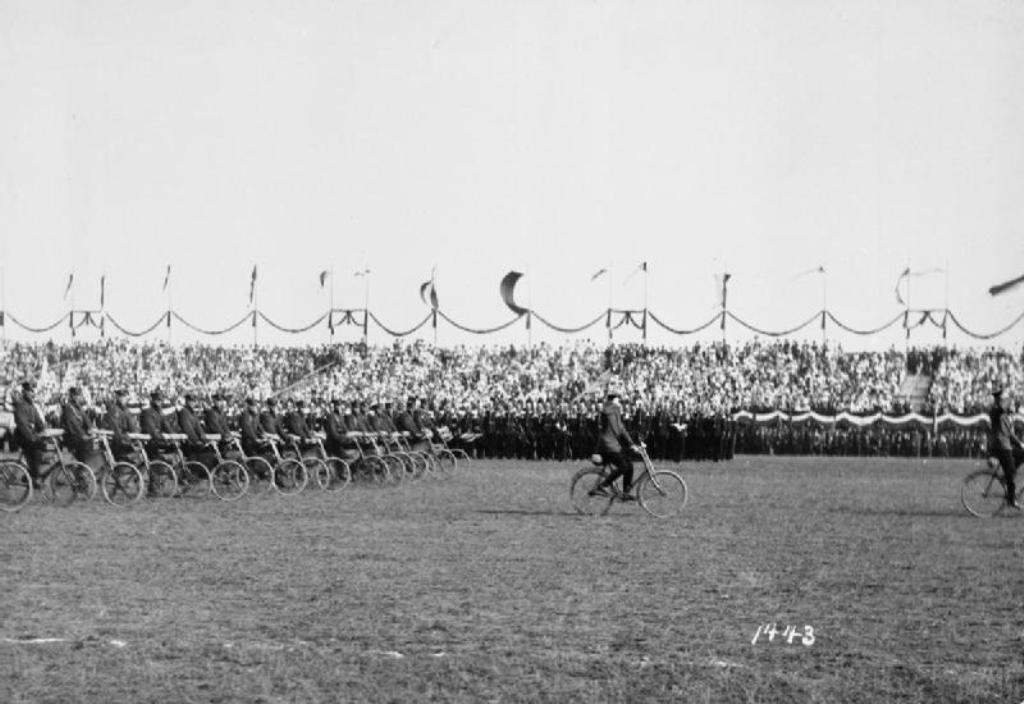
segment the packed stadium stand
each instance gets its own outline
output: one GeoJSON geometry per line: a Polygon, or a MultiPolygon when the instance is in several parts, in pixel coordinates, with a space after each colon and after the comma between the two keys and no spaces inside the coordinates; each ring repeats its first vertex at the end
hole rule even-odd
{"type": "Polygon", "coordinates": [[[439,423],[483,434],[473,451],[489,456],[570,458],[589,455],[599,394],[583,394],[606,369],[623,396],[628,421],[638,436],[648,440],[654,456],[724,458],[735,452],[854,454],[972,454],[984,452],[984,428],[892,427],[795,424],[782,420],[769,424],[736,423],[737,411],[867,415],[881,413],[897,416],[913,410],[930,417],[948,413],[967,417],[988,410],[991,388],[1024,389],[1024,349],[919,348],[848,352],[836,346],[783,340],[704,344],[671,348],[622,343],[607,347],[587,342],[509,347],[435,347],[421,341],[368,347],[358,343],[296,347],[226,347],[133,342],[111,339],[94,343],[9,343],[3,351],[0,378],[6,412],[21,380],[36,380],[40,402],[53,414],[68,387],[81,387],[99,415],[115,389],[126,388],[140,401],[158,387],[171,401],[189,392],[204,398],[215,391],[228,394],[238,407],[246,397],[265,398],[286,388],[286,395],[312,402],[314,413],[333,397],[366,404],[390,402],[396,409],[417,398],[439,423]]]}

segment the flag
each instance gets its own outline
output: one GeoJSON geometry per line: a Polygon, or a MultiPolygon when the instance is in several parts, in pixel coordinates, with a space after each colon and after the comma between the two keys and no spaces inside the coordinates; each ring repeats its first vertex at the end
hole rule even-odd
{"type": "Polygon", "coordinates": [[[726,308],[727,298],[727,283],[731,278],[731,274],[728,273],[714,274],[715,284],[715,293],[719,308],[724,309],[726,308]]]}
{"type": "Polygon", "coordinates": [[[607,274],[608,270],[606,268],[602,268],[596,272],[590,277],[590,281],[593,282],[595,281],[603,275],[607,274]]]}
{"type": "MultiPolygon", "coordinates": [[[[510,271],[501,280],[499,289],[501,297],[508,308],[518,315],[526,314],[529,310],[522,307],[515,303],[514,296],[514,290],[517,283],[524,274],[514,271],[510,271]]],[[[529,326],[529,318],[527,323],[529,326]]]]}
{"type": "Polygon", "coordinates": [[[420,292],[421,300],[426,304],[430,305],[435,312],[438,308],[438,298],[436,290],[435,280],[436,266],[432,271],[430,280],[420,285],[420,292]]]}
{"type": "Polygon", "coordinates": [[[325,282],[329,275],[329,271],[324,270],[319,273],[319,279],[320,287],[323,288],[325,284],[325,282]]]}
{"type": "Polygon", "coordinates": [[[168,287],[171,270],[171,266],[167,265],[164,282],[161,290],[166,291],[168,287]]]}
{"type": "Polygon", "coordinates": [[[1024,283],[1024,275],[1016,278],[993,286],[988,289],[991,296],[1000,295],[1015,288],[1024,283]]]}
{"type": "Polygon", "coordinates": [[[910,267],[907,267],[900,272],[899,278],[896,279],[896,303],[902,306],[906,306],[906,301],[904,301],[902,296],[900,296],[899,289],[899,284],[903,282],[903,279],[910,275],[910,267]]]}
{"type": "Polygon", "coordinates": [[[66,300],[72,288],[74,277],[74,273],[70,273],[68,281],[64,295],[64,300],[66,300]]]}
{"type": "Polygon", "coordinates": [[[825,274],[826,272],[824,265],[819,265],[819,266],[808,269],[797,274],[793,279],[798,279],[808,275],[815,274],[825,274]]]}
{"type": "Polygon", "coordinates": [[[895,289],[896,298],[899,305],[906,305],[906,303],[902,297],[900,290],[901,282],[905,279],[912,276],[917,277],[935,273],[943,273],[945,270],[939,267],[917,271],[912,271],[908,266],[900,275],[897,281],[895,289]]]}
{"type": "MultiPolygon", "coordinates": [[[[250,305],[254,300],[255,288],[257,277],[257,267],[258,266],[254,265],[251,275],[251,279],[249,299],[250,305]]],[[[254,321],[255,324],[255,318],[254,321]]]]}
{"type": "Polygon", "coordinates": [[[645,273],[647,272],[647,262],[643,261],[640,265],[629,274],[623,282],[623,286],[637,273],[641,271],[645,273]]]}
{"type": "Polygon", "coordinates": [[[100,286],[100,306],[101,310],[104,309],[105,297],[105,275],[101,275],[100,286]]]}

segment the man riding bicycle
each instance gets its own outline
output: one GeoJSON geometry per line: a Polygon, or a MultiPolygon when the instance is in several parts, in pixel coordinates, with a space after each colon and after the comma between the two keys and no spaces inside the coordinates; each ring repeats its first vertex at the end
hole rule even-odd
{"type": "Polygon", "coordinates": [[[590,496],[607,494],[607,490],[618,477],[623,477],[623,495],[621,499],[625,501],[635,500],[631,493],[633,478],[633,465],[622,446],[633,447],[635,444],[622,422],[620,395],[616,392],[609,392],[606,396],[606,402],[601,412],[599,424],[598,452],[604,464],[614,468],[600,484],[589,492],[590,496]]]}
{"type": "Polygon", "coordinates": [[[990,447],[992,455],[998,459],[1004,474],[1006,486],[1006,505],[1020,511],[1016,498],[1015,478],[1017,469],[1024,461],[1024,445],[1015,433],[1013,425],[1013,417],[1003,399],[1003,392],[1000,388],[992,392],[994,399],[992,408],[990,412],[990,447]]]}

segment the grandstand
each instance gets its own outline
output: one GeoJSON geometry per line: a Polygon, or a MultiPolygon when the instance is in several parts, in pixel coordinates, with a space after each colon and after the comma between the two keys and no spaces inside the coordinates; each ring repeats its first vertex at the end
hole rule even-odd
{"type": "Polygon", "coordinates": [[[488,454],[526,457],[579,456],[589,452],[586,422],[596,411],[592,399],[573,403],[590,382],[607,369],[624,393],[629,421],[640,436],[651,438],[656,457],[729,456],[733,451],[856,454],[906,454],[940,452],[972,454],[983,431],[971,419],[988,409],[990,389],[996,385],[1014,389],[1024,385],[1024,351],[999,349],[893,348],[879,352],[846,352],[837,346],[784,340],[702,344],[675,348],[627,344],[604,346],[584,342],[496,348],[438,347],[421,342],[367,346],[356,344],[231,348],[197,344],[180,346],[108,338],[100,342],[65,344],[9,343],[4,350],[0,372],[8,426],[12,392],[21,380],[31,378],[39,383],[39,397],[54,415],[62,394],[71,386],[83,387],[98,418],[113,388],[128,388],[139,400],[158,387],[172,399],[189,392],[202,396],[221,390],[239,402],[246,396],[264,398],[282,389],[317,406],[331,397],[363,402],[386,400],[400,406],[415,397],[446,423],[484,434],[479,450],[488,454]],[[866,447],[860,426],[842,428],[841,413],[853,417],[904,418],[904,422],[873,429],[889,438],[866,447]],[[811,412],[809,424],[796,432],[791,418],[811,412]],[[735,421],[751,420],[768,428],[735,430],[735,421]],[[688,426],[689,443],[674,437],[671,427],[688,426]],[[565,427],[566,441],[551,439],[554,427],[565,427]],[[941,428],[938,418],[960,419],[941,428]]]}

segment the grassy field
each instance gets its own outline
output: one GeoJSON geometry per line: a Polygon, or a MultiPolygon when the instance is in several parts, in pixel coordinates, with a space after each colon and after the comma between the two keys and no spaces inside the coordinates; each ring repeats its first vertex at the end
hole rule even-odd
{"type": "Polygon", "coordinates": [[[119,510],[99,501],[63,509],[36,503],[13,515],[0,515],[0,702],[29,702],[628,701],[747,702],[1017,702],[1024,699],[1024,517],[973,519],[959,505],[959,480],[975,465],[963,462],[742,457],[725,464],[678,464],[692,495],[683,516],[659,522],[634,505],[616,505],[604,519],[575,516],[567,497],[568,480],[579,463],[475,462],[447,478],[391,488],[353,487],[339,494],[262,495],[227,504],[208,499],[161,500],[119,510]],[[781,634],[770,641],[757,628],[771,622],[781,634]],[[799,630],[796,639],[781,636],[788,625],[799,630]]]}

